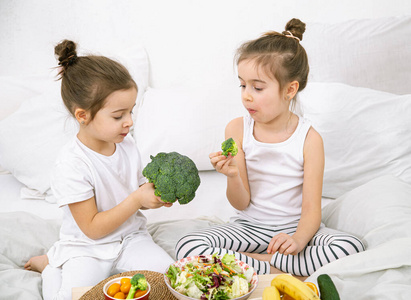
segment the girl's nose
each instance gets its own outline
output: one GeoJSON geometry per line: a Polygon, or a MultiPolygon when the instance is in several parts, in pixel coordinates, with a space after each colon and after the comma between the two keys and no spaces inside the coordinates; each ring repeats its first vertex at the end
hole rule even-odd
{"type": "Polygon", "coordinates": [[[243,98],[245,101],[252,102],[253,100],[252,96],[251,95],[251,94],[246,91],[244,91],[243,94],[243,98]]]}
{"type": "Polygon", "coordinates": [[[132,114],[129,114],[123,125],[125,127],[131,127],[133,125],[133,121],[132,114]]]}

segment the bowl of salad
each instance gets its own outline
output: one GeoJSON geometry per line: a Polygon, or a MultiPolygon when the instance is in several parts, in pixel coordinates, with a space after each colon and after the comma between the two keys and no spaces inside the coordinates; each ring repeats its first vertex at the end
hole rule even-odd
{"type": "Polygon", "coordinates": [[[166,285],[170,291],[177,299],[184,300],[190,300],[195,299],[208,300],[227,299],[244,300],[248,298],[258,285],[258,276],[252,267],[243,262],[236,259],[234,255],[226,254],[224,256],[214,255],[203,255],[187,257],[172,264],[168,267],[164,275],[166,285]]]}

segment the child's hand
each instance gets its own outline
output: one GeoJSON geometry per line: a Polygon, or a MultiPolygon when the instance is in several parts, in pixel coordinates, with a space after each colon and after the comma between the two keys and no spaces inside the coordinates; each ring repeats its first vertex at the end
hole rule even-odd
{"type": "Polygon", "coordinates": [[[274,252],[278,252],[281,254],[286,255],[290,254],[295,255],[300,252],[302,248],[296,240],[291,236],[285,233],[280,233],[272,238],[267,248],[267,253],[272,254],[276,253],[274,252]]]}
{"type": "Polygon", "coordinates": [[[217,171],[229,177],[233,177],[238,175],[239,171],[235,162],[234,158],[230,153],[227,157],[223,155],[222,156],[222,151],[218,151],[220,152],[214,152],[209,155],[210,161],[213,166],[216,170],[217,171]]]}
{"type": "Polygon", "coordinates": [[[171,207],[173,203],[169,203],[163,202],[159,196],[155,196],[154,191],[154,185],[151,183],[146,183],[141,186],[140,187],[136,192],[140,193],[139,194],[140,205],[142,206],[142,209],[153,209],[165,206],[166,207],[171,207]]]}

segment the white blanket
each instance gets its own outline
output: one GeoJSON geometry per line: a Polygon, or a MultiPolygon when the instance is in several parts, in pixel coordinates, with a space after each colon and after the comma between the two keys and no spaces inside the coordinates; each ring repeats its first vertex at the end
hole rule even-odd
{"type": "Polygon", "coordinates": [[[319,275],[325,273],[330,275],[336,286],[342,299],[370,300],[377,299],[409,299],[411,290],[411,257],[410,253],[411,245],[411,238],[401,238],[388,241],[376,247],[355,255],[349,256],[324,266],[307,280],[317,283],[316,278],[319,275]]]}
{"type": "MultiPolygon", "coordinates": [[[[318,275],[325,273],[330,275],[339,291],[341,299],[408,299],[411,288],[411,231],[411,186],[391,176],[386,176],[374,180],[348,193],[323,208],[323,221],[327,226],[355,234],[365,242],[367,251],[340,259],[321,268],[307,279],[315,283],[318,275]]],[[[13,213],[0,213],[0,280],[3,284],[0,299],[41,299],[41,277],[39,273],[24,270],[23,265],[31,256],[44,254],[57,239],[60,225],[58,221],[46,220],[26,212],[15,212],[13,213]]],[[[167,251],[170,255],[174,256],[174,246],[180,236],[188,232],[222,223],[220,219],[209,217],[194,219],[168,221],[148,224],[148,228],[155,241],[167,251]]]]}
{"type": "Polygon", "coordinates": [[[363,240],[366,245],[367,251],[346,257],[324,266],[306,280],[317,283],[317,277],[321,274],[329,274],[333,280],[339,292],[342,299],[370,300],[375,299],[410,299],[411,285],[411,186],[392,176],[385,176],[373,180],[347,193],[323,209],[323,221],[327,226],[354,234],[363,240]]]}
{"type": "MultiPolygon", "coordinates": [[[[42,285],[41,274],[36,272],[24,270],[24,264],[33,256],[45,254],[51,246],[59,237],[60,221],[46,220],[27,212],[10,212],[5,213],[0,213],[0,281],[2,284],[2,290],[0,294],[0,299],[42,299],[42,285]]],[[[173,257],[175,252],[174,247],[180,237],[184,234],[194,230],[199,230],[213,225],[223,223],[220,219],[212,217],[204,217],[204,218],[180,220],[154,223],[148,224],[148,229],[154,240],[157,243],[162,247],[173,257]]]]}
{"type": "Polygon", "coordinates": [[[60,224],[57,221],[45,220],[30,213],[24,212],[9,212],[5,213],[0,213],[0,241],[0,281],[2,284],[2,290],[0,299],[42,299],[41,287],[42,285],[41,274],[36,272],[24,270],[24,264],[33,256],[45,254],[54,242],[58,239],[59,235],[60,224]]]}

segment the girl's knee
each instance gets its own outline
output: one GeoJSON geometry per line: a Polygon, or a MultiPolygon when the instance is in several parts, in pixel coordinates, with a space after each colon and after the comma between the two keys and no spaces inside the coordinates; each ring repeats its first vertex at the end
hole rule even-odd
{"type": "Polygon", "coordinates": [[[199,235],[187,235],[183,237],[176,243],[175,252],[176,259],[179,260],[188,256],[198,255],[206,249],[211,248],[212,246],[210,242],[203,236],[199,235]]]}
{"type": "Polygon", "coordinates": [[[343,251],[346,255],[350,255],[355,254],[361,252],[365,250],[365,247],[361,240],[353,236],[338,236],[340,237],[335,237],[335,238],[332,243],[332,245],[337,247],[343,249],[343,251]]]}

